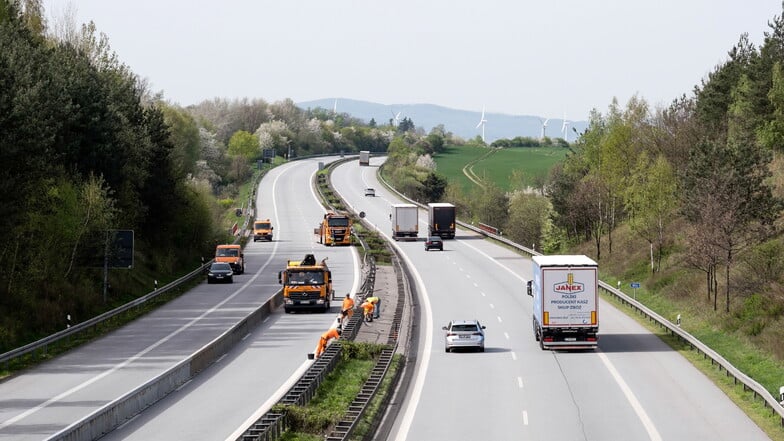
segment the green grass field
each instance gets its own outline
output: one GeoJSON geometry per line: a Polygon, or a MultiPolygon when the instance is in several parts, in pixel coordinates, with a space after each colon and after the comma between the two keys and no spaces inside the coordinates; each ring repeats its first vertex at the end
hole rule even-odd
{"type": "Polygon", "coordinates": [[[521,148],[493,149],[471,146],[450,146],[444,153],[439,154],[434,157],[437,164],[437,171],[446,177],[450,183],[458,185],[466,192],[477,186],[463,172],[464,167],[472,162],[478,161],[469,168],[480,179],[494,183],[503,190],[512,190],[524,186],[535,186],[536,176],[546,176],[549,170],[556,164],[564,159],[569,150],[562,148],[521,148]],[[521,180],[511,180],[514,171],[521,176],[521,180]]]}

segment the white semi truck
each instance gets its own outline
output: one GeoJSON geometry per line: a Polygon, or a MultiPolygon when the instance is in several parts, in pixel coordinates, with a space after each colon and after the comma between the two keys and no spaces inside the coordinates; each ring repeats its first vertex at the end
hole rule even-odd
{"type": "Polygon", "coordinates": [[[391,215],[392,239],[397,240],[400,238],[412,238],[416,239],[418,236],[418,206],[411,204],[393,204],[391,215]]]}
{"type": "Polygon", "coordinates": [[[370,162],[370,152],[368,151],[360,151],[359,154],[359,165],[362,166],[369,166],[370,162]]]}
{"type": "Polygon", "coordinates": [[[598,266],[596,262],[584,255],[549,255],[532,257],[533,279],[527,282],[527,292],[533,299],[533,327],[534,335],[542,349],[592,349],[597,347],[599,326],[598,305],[598,266]]]}

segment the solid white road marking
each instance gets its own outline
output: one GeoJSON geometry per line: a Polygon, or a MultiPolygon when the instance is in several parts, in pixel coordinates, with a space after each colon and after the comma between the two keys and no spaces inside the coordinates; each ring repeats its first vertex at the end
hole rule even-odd
{"type": "Polygon", "coordinates": [[[653,441],[662,441],[662,439],[649,417],[629,386],[625,382],[607,356],[603,353],[599,351],[598,355],[623,392],[633,409],[640,419],[648,434],[649,438],[653,441]]]}

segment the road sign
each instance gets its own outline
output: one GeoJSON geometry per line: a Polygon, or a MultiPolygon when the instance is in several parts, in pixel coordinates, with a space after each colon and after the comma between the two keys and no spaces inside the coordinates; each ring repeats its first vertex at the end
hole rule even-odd
{"type": "Polygon", "coordinates": [[[635,289],[640,288],[640,283],[638,282],[632,282],[630,285],[630,287],[635,289]]]}
{"type": "Polygon", "coordinates": [[[109,268],[116,268],[131,269],[133,266],[134,242],[134,230],[110,230],[110,239],[108,251],[108,264],[109,268]]]}

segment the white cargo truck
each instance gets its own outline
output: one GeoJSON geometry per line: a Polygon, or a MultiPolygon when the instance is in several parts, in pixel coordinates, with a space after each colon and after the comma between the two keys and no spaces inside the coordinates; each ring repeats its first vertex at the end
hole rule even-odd
{"type": "Polygon", "coordinates": [[[592,349],[597,347],[599,326],[598,307],[598,266],[596,262],[584,255],[549,255],[532,257],[533,279],[527,282],[527,293],[533,297],[533,327],[534,335],[542,349],[592,349]]]}
{"type": "Polygon", "coordinates": [[[411,204],[393,204],[392,207],[391,217],[392,227],[392,238],[397,241],[400,238],[418,238],[418,206],[411,204]]]}
{"type": "Polygon", "coordinates": [[[359,154],[359,165],[362,166],[369,166],[370,162],[370,152],[368,151],[360,151],[359,154]]]}

